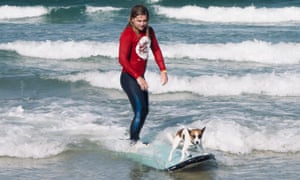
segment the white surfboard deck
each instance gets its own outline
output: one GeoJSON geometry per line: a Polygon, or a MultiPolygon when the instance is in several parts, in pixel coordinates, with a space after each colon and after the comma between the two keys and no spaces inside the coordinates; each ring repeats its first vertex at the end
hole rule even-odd
{"type": "Polygon", "coordinates": [[[189,151],[191,155],[187,157],[182,161],[180,161],[181,157],[181,149],[176,149],[174,152],[173,157],[171,162],[168,161],[168,157],[171,149],[171,145],[163,143],[151,143],[146,145],[142,144],[136,145],[131,146],[129,150],[121,153],[128,158],[135,161],[147,166],[152,167],[156,169],[163,170],[172,171],[194,167],[199,165],[204,162],[211,160],[215,161],[215,156],[211,153],[206,153],[193,151],[189,151]]]}

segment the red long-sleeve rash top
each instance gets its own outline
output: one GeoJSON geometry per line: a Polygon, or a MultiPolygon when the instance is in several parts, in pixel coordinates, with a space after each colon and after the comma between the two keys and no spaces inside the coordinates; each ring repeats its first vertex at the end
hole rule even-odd
{"type": "Polygon", "coordinates": [[[119,62],[123,68],[122,71],[128,73],[136,79],[140,76],[143,76],[145,72],[147,64],[148,54],[149,50],[151,49],[153,53],[156,62],[158,66],[161,71],[166,70],[164,60],[153,29],[150,26],[149,33],[149,38],[142,31],[138,36],[131,26],[127,26],[122,33],[120,38],[119,49],[119,62]],[[146,40],[147,38],[149,39],[150,37],[150,42],[146,40]]]}

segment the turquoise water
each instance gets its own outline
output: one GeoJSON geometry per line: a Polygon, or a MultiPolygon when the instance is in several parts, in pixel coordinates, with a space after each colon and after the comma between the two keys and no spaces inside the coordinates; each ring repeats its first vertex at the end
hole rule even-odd
{"type": "MultiPolygon", "coordinates": [[[[131,1],[64,1],[0,1],[0,168],[0,179],[7,179],[198,179],[288,179],[297,179],[299,175],[300,161],[300,40],[300,1],[181,1],[159,0],[131,1]],[[145,166],[122,155],[130,151],[126,140],[132,115],[128,101],[119,84],[120,67],[117,60],[119,35],[127,23],[129,8],[136,3],[144,3],[151,12],[150,24],[155,30],[163,52],[168,70],[169,82],[166,86],[160,86],[158,70],[151,55],[146,75],[150,88],[150,112],[142,133],[142,139],[153,144],[168,143],[167,135],[182,127],[207,127],[202,141],[206,151],[215,153],[218,166],[207,166],[187,172],[170,173],[145,166]]],[[[156,150],[150,148],[142,153],[156,150]]]]}

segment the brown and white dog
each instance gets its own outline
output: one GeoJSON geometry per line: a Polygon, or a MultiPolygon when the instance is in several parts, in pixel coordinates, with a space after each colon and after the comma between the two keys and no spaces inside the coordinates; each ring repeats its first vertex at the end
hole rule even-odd
{"type": "Polygon", "coordinates": [[[201,129],[192,129],[184,128],[177,131],[176,135],[173,139],[172,137],[172,148],[170,152],[168,160],[171,161],[172,159],[173,154],[175,150],[179,145],[182,141],[183,145],[183,147],[181,153],[181,160],[179,161],[183,161],[185,157],[185,155],[188,156],[190,155],[188,151],[188,148],[191,146],[196,146],[197,150],[200,151],[205,151],[203,150],[202,141],[202,137],[205,130],[205,127],[201,129]]]}

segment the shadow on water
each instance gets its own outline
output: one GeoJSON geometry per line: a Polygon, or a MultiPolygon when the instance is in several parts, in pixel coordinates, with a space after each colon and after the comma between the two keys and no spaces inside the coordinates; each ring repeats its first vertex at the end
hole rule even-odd
{"type": "Polygon", "coordinates": [[[171,172],[169,171],[158,170],[136,163],[133,165],[130,174],[130,179],[133,180],[154,179],[159,179],[180,180],[196,180],[194,179],[208,180],[217,179],[215,171],[218,167],[217,163],[213,160],[214,161],[208,161],[197,166],[186,169],[179,170],[171,172]]]}

